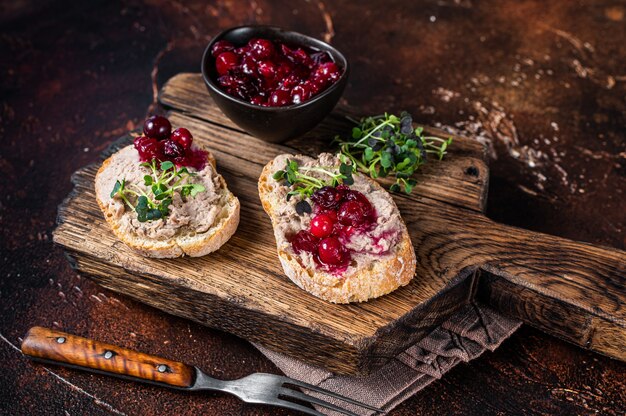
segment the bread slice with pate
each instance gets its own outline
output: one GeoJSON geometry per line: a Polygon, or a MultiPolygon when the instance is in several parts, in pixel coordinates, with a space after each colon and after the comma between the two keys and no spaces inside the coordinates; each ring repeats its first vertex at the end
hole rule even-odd
{"type": "MultiPolygon", "coordinates": [[[[137,150],[131,145],[123,148],[104,161],[95,178],[95,188],[96,198],[105,218],[115,235],[128,246],[146,257],[161,258],[171,258],[183,256],[199,257],[217,250],[230,239],[238,227],[240,211],[240,202],[229,190],[223,177],[217,173],[215,159],[211,153],[200,149],[194,150],[194,155],[204,158],[196,168],[186,167],[190,175],[183,175],[172,179],[168,186],[196,185],[196,189],[204,189],[194,195],[177,192],[171,193],[171,203],[164,210],[165,214],[156,219],[141,221],[137,211],[133,208],[137,203],[142,192],[148,194],[155,203],[161,202],[150,194],[151,186],[146,184],[145,176],[154,172],[142,163],[137,150]],[[127,196],[128,204],[120,194],[112,195],[117,182],[124,180],[124,188],[131,190],[127,196]]],[[[153,182],[165,172],[158,170],[158,166],[153,182]]]]}
{"type": "Polygon", "coordinates": [[[340,172],[340,160],[335,156],[324,152],[316,159],[307,156],[283,154],[278,156],[264,167],[258,183],[261,202],[273,225],[279,259],[286,275],[301,288],[321,299],[335,303],[363,302],[389,293],[409,283],[415,274],[416,258],[407,228],[391,195],[372,179],[359,173],[352,174],[353,184],[318,187],[310,196],[293,191],[299,184],[291,184],[282,174],[288,164],[295,161],[299,170],[319,183],[328,179],[328,172],[340,172]]]}

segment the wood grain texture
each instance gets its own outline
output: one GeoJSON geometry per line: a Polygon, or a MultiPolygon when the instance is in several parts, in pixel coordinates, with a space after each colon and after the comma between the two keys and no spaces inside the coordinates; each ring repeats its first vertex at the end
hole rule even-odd
{"type": "Polygon", "coordinates": [[[185,364],[85,338],[41,327],[33,327],[27,333],[20,347],[23,353],[36,359],[78,367],[89,370],[138,379],[156,383],[161,383],[176,387],[185,388],[189,387],[193,384],[195,376],[194,368],[185,364]]]}
{"type": "MultiPolygon", "coordinates": [[[[271,226],[260,205],[255,186],[263,164],[281,152],[314,154],[328,148],[328,140],[348,126],[341,113],[331,115],[314,133],[282,145],[271,145],[246,135],[230,123],[212,103],[198,74],[182,74],[169,81],[160,93],[161,102],[172,109],[169,115],[173,125],[189,127],[197,141],[209,147],[216,156],[218,167],[241,202],[241,224],[236,234],[221,250],[205,258],[161,260],[141,258],[117,241],[102,218],[93,196],[93,179],[97,166],[90,166],[74,174],[75,190],[59,210],[59,224],[53,238],[69,252],[77,269],[109,288],[166,311],[224,330],[341,373],[360,374],[369,372],[417,340],[461,306],[471,301],[477,288],[478,298],[498,309],[557,336],[616,358],[625,359],[625,252],[607,249],[495,224],[483,215],[489,176],[482,145],[467,138],[455,137],[448,157],[441,162],[427,164],[419,175],[414,194],[394,197],[407,224],[418,259],[416,278],[407,286],[377,300],[355,305],[330,305],[302,291],[285,278],[277,258],[271,226]]],[[[128,137],[119,141],[118,146],[130,142],[128,137]]]]}

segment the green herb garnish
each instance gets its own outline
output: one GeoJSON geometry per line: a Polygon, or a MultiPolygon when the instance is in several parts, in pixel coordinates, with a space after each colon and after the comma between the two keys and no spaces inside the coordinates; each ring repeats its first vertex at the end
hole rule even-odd
{"type": "Polygon", "coordinates": [[[293,189],[287,195],[288,200],[295,195],[299,195],[303,198],[309,197],[317,190],[326,186],[335,186],[341,183],[348,185],[355,183],[352,176],[353,167],[347,163],[340,163],[339,172],[335,172],[332,168],[315,166],[313,167],[299,166],[297,162],[292,160],[288,160],[284,169],[274,173],[273,178],[278,181],[285,179],[288,185],[293,186],[293,189]],[[321,174],[329,178],[326,180],[309,175],[314,172],[321,174]]]}
{"type": "Polygon", "coordinates": [[[179,169],[170,161],[161,162],[157,170],[157,160],[140,164],[151,170],[151,175],[144,175],[144,185],[150,187],[149,193],[135,185],[127,186],[126,180],[117,180],[111,193],[111,198],[118,197],[130,208],[136,212],[139,221],[143,222],[165,218],[169,213],[169,206],[172,202],[174,193],[179,192],[182,197],[194,197],[199,193],[205,191],[205,187],[201,184],[187,183],[188,178],[195,176],[195,173],[190,172],[184,167],[179,169]],[[131,203],[131,199],[136,199],[136,204],[131,203]]]}
{"type": "Polygon", "coordinates": [[[339,137],[334,138],[340,147],[340,160],[344,163],[349,163],[358,170],[374,178],[392,176],[397,180],[390,188],[391,191],[397,192],[402,190],[410,194],[417,181],[411,177],[421,165],[426,162],[428,154],[435,154],[440,161],[446,153],[446,149],[452,142],[452,138],[444,139],[437,137],[424,135],[422,127],[413,128],[411,115],[403,111],[399,117],[387,113],[362,119],[352,130],[352,138],[345,140],[339,137]]]}

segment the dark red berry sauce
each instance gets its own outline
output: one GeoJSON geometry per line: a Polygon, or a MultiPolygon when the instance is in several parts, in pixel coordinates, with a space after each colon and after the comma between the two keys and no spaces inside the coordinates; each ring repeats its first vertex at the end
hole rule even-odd
{"type": "MultiPolygon", "coordinates": [[[[363,233],[369,231],[375,226],[377,218],[375,210],[365,195],[344,185],[333,187],[327,186],[316,191],[311,197],[314,206],[309,230],[302,230],[292,237],[291,241],[292,247],[296,253],[307,252],[311,254],[318,265],[327,271],[336,274],[340,274],[346,270],[351,260],[351,252],[345,245],[355,233],[363,233]]],[[[373,244],[379,244],[375,240],[373,244]]]]}
{"type": "Polygon", "coordinates": [[[165,117],[159,116],[151,116],[144,122],[143,131],[143,136],[137,137],[134,141],[134,146],[137,151],[142,162],[149,162],[155,159],[161,161],[170,161],[179,166],[193,167],[197,170],[201,170],[206,166],[207,160],[207,152],[200,149],[196,149],[192,148],[193,138],[190,132],[185,128],[177,128],[172,133],[170,122],[165,117]]]}
{"type": "Polygon", "coordinates": [[[289,45],[264,39],[253,38],[246,45],[238,47],[225,40],[217,41],[213,46],[211,52],[215,60],[215,67],[218,75],[217,82],[228,94],[256,105],[273,107],[299,104],[306,101],[324,91],[341,77],[343,69],[336,64],[328,53],[296,45],[289,45]]]}

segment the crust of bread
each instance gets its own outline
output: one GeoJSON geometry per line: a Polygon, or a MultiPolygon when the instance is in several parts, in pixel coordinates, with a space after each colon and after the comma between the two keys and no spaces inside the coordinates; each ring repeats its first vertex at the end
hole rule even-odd
{"type": "MultiPolygon", "coordinates": [[[[372,262],[367,269],[361,268],[350,274],[339,277],[323,272],[304,268],[292,254],[278,248],[278,256],[285,273],[296,285],[317,297],[329,302],[342,304],[354,302],[362,302],[382,296],[408,284],[415,274],[416,264],[415,253],[405,224],[402,222],[401,238],[394,250],[394,255],[372,262]]],[[[271,219],[273,226],[276,221],[276,208],[283,202],[276,199],[272,194],[275,182],[272,177],[274,173],[282,167],[274,166],[274,160],[265,166],[260,176],[258,185],[260,198],[264,209],[271,219]]],[[[369,181],[377,188],[382,189],[378,183],[370,178],[363,176],[369,181]]]]}
{"type": "MultiPolygon", "coordinates": [[[[192,257],[200,257],[217,250],[230,239],[238,227],[240,215],[240,202],[228,189],[225,181],[220,174],[219,179],[225,192],[228,192],[227,205],[223,211],[226,214],[221,216],[218,223],[205,232],[191,236],[176,235],[170,239],[158,240],[143,237],[121,230],[121,225],[100,198],[100,193],[96,188],[96,200],[107,222],[116,236],[129,247],[145,257],[158,258],[174,258],[186,255],[192,257]]],[[[112,156],[105,160],[96,175],[95,183],[98,184],[98,176],[107,169],[112,160],[112,156]]],[[[207,160],[216,169],[216,162],[212,153],[207,150],[207,160]]]]}

